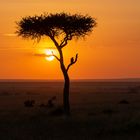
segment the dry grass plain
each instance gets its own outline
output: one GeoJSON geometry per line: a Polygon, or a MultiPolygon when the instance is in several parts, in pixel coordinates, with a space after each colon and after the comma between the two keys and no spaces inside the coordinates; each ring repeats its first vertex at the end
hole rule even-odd
{"type": "Polygon", "coordinates": [[[62,115],[58,116],[52,115],[52,112],[62,105],[62,95],[63,83],[54,81],[34,82],[18,82],[0,82],[0,140],[78,140],[76,139],[83,140],[140,140],[140,82],[128,81],[73,81],[71,84],[70,96],[71,108],[72,115],[68,118],[62,115]],[[48,100],[55,95],[56,99],[54,102],[54,107],[50,108],[44,107],[40,107],[41,104],[47,104],[48,100]],[[35,100],[35,103],[33,107],[25,107],[23,103],[27,100],[35,100]]]}

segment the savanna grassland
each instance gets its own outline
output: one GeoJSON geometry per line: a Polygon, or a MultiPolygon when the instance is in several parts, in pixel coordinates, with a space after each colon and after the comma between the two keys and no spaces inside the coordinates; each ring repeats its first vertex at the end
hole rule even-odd
{"type": "Polygon", "coordinates": [[[66,118],[63,114],[62,105],[63,101],[62,98],[63,82],[59,81],[14,81],[9,82],[7,81],[3,82],[3,80],[0,84],[0,140],[78,140],[122,140],[140,140],[140,81],[72,81],[71,86],[70,95],[71,109],[71,116],[66,118]],[[33,101],[32,105],[26,105],[25,102],[28,102],[33,101]],[[53,97],[54,99],[49,105],[49,102],[53,97]]]}

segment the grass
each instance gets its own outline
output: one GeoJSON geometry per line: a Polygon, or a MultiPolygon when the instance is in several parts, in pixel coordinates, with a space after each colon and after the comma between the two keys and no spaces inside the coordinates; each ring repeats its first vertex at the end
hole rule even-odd
{"type": "Polygon", "coordinates": [[[3,85],[0,89],[0,93],[2,93],[0,97],[0,140],[78,140],[76,139],[83,140],[139,140],[140,138],[140,94],[128,94],[129,87],[126,83],[126,88],[117,84],[115,88],[109,85],[102,88],[103,84],[102,83],[100,87],[97,83],[98,91],[94,92],[95,88],[94,87],[82,86],[73,85],[71,89],[71,97],[70,95],[71,104],[72,116],[68,117],[61,115],[52,115],[51,113],[56,111],[58,107],[62,104],[61,87],[59,94],[58,89],[54,90],[54,88],[45,89],[44,83],[42,89],[41,84],[37,88],[32,86],[29,90],[25,85],[18,89],[18,85],[14,84],[17,90],[15,95],[11,89],[6,88],[6,94],[5,94],[3,85]],[[48,100],[55,95],[56,99],[52,108],[42,107],[38,106],[41,104],[47,104],[48,100]],[[30,108],[24,106],[24,101],[28,100],[34,100],[35,102],[34,106],[30,108]],[[123,105],[125,101],[129,101],[129,104],[123,105]],[[124,101],[121,103],[119,102],[124,101]]]}

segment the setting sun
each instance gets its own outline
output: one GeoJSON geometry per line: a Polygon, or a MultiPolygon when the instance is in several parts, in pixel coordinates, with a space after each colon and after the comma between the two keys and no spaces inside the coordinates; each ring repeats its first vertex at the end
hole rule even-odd
{"type": "Polygon", "coordinates": [[[45,49],[45,53],[46,55],[45,59],[48,61],[53,61],[55,57],[53,56],[52,56],[54,52],[54,50],[50,49],[45,49]]]}

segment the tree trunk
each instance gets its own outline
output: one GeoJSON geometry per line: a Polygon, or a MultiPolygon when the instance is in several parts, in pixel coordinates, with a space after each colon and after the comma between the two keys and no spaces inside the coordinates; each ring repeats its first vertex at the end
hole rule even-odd
{"type": "Polygon", "coordinates": [[[69,99],[69,95],[70,81],[67,69],[64,64],[63,56],[62,47],[58,45],[58,44],[54,38],[55,37],[51,37],[51,38],[55,45],[58,51],[60,56],[59,60],[61,69],[64,77],[64,82],[63,97],[63,102],[64,112],[66,116],[69,116],[70,114],[70,106],[69,99]]]}
{"type": "Polygon", "coordinates": [[[66,116],[69,116],[70,114],[70,108],[69,97],[69,93],[70,81],[67,70],[65,67],[63,59],[63,54],[61,49],[58,49],[60,56],[60,65],[64,78],[64,82],[63,97],[63,102],[64,112],[66,116]]]}
{"type": "Polygon", "coordinates": [[[70,114],[70,109],[69,96],[69,92],[70,82],[69,77],[67,71],[65,71],[64,76],[64,81],[65,79],[64,83],[63,96],[63,102],[64,108],[64,112],[68,117],[70,114]]]}
{"type": "Polygon", "coordinates": [[[64,77],[64,81],[63,96],[63,103],[64,111],[65,115],[69,116],[70,114],[70,110],[69,95],[70,81],[68,74],[68,73],[63,63],[64,62],[60,62],[61,66],[61,69],[64,77]]]}
{"type": "Polygon", "coordinates": [[[69,94],[70,80],[66,69],[63,63],[61,63],[61,69],[63,73],[64,78],[64,82],[63,95],[63,103],[64,111],[65,115],[69,116],[70,114],[70,107],[69,98],[69,94]]]}

